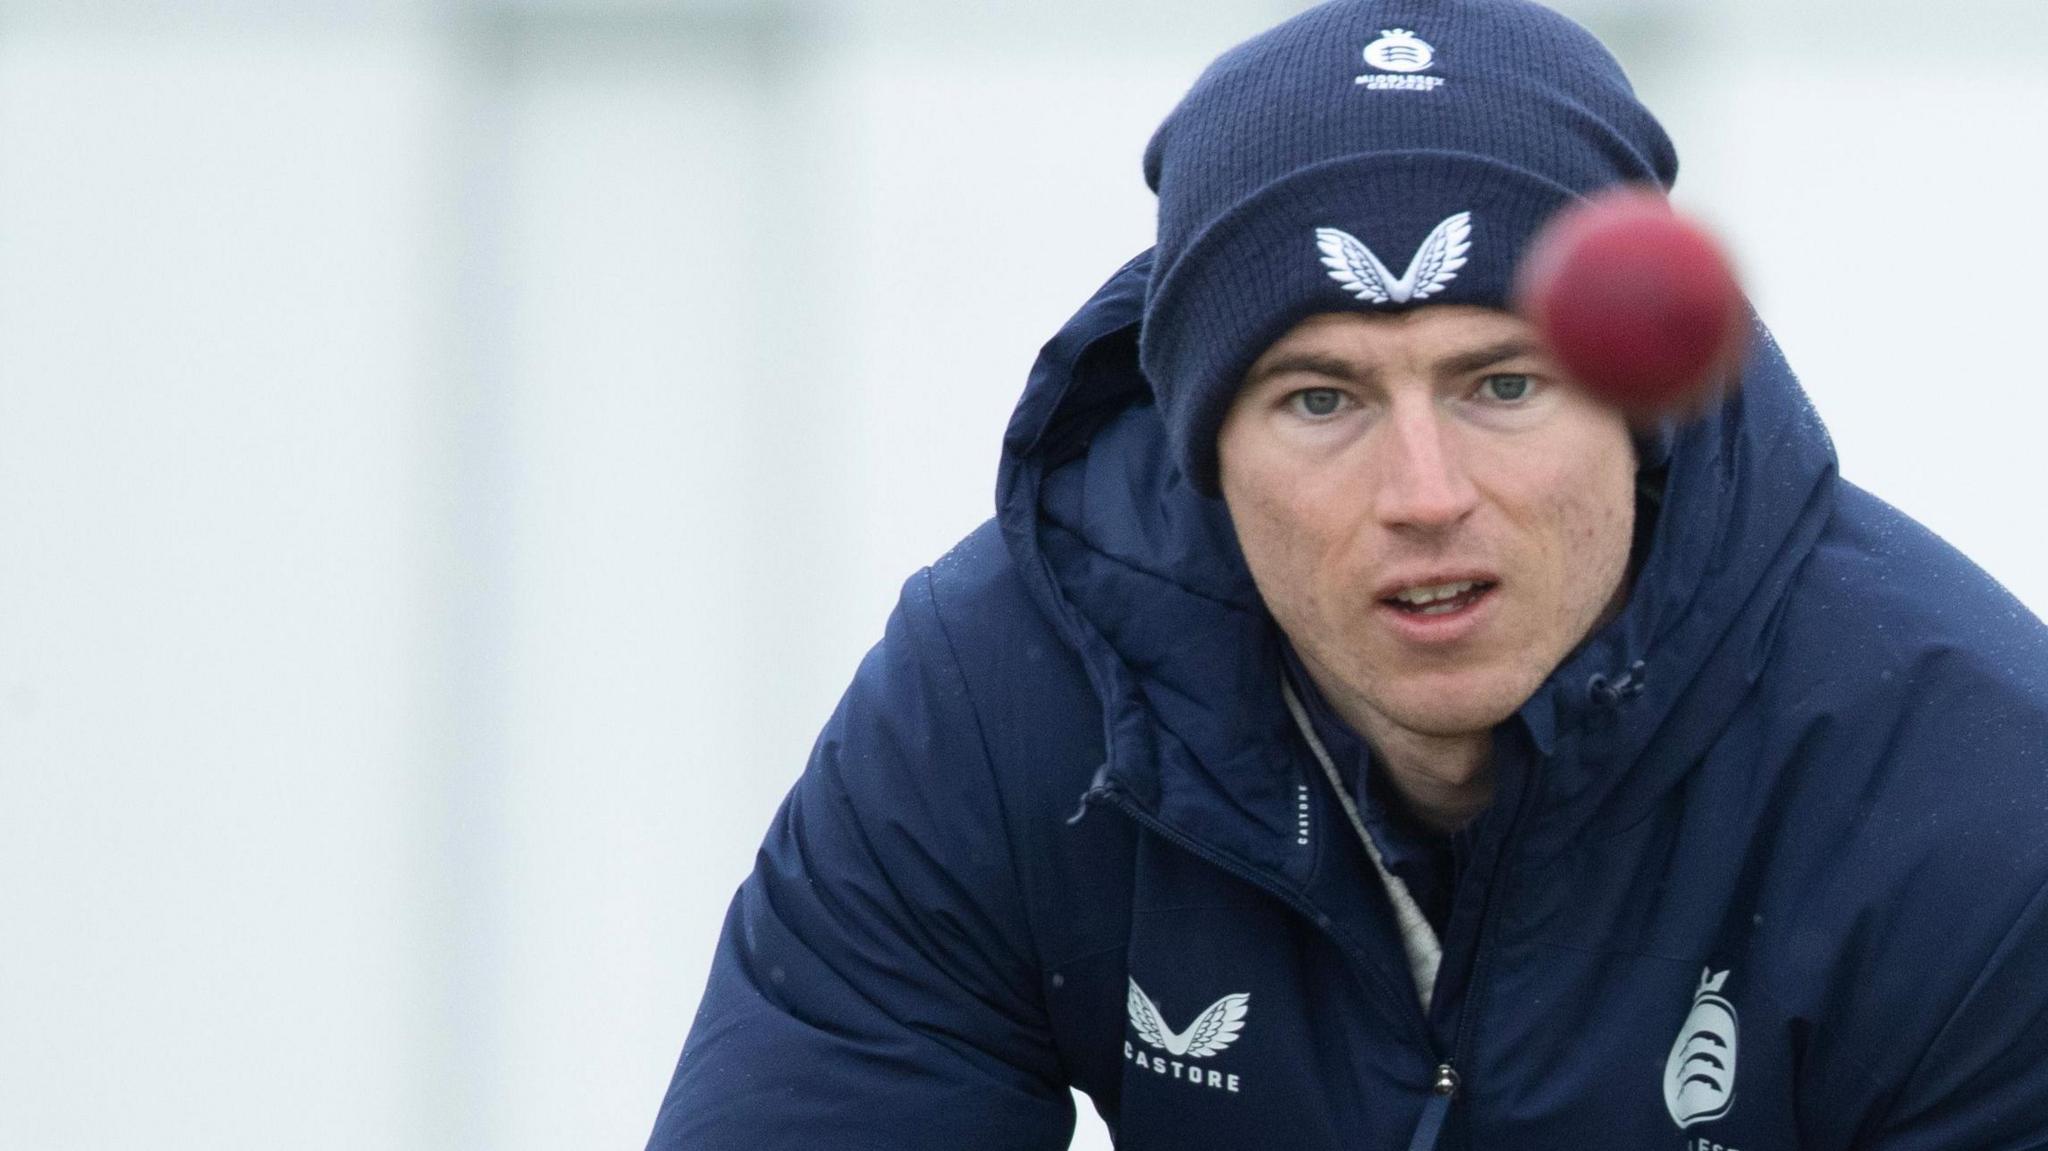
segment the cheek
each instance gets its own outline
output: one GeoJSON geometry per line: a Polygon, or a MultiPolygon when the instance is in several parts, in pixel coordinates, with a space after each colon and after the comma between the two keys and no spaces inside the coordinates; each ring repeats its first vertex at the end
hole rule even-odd
{"type": "Polygon", "coordinates": [[[1564,526],[1560,534],[1566,546],[1568,560],[1581,563],[1606,558],[1617,539],[1626,539],[1631,533],[1633,517],[1632,494],[1628,485],[1614,481],[1611,476],[1591,477],[1575,491],[1561,499],[1554,513],[1564,526]]]}
{"type": "Polygon", "coordinates": [[[1288,490],[1277,484],[1269,488],[1247,485],[1234,491],[1226,487],[1226,502],[1249,568],[1268,609],[1291,635],[1334,625],[1342,597],[1332,598],[1328,593],[1341,590],[1345,552],[1339,527],[1326,521],[1329,504],[1309,492],[1288,490]]]}
{"type": "Polygon", "coordinates": [[[1601,464],[1561,478],[1550,513],[1556,526],[1551,538],[1560,551],[1552,558],[1561,587],[1560,605],[1565,613],[1579,619],[1598,613],[1613,595],[1625,577],[1634,526],[1634,471],[1632,458],[1625,461],[1602,459],[1601,464]]]}
{"type": "Polygon", "coordinates": [[[1295,517],[1283,493],[1277,493],[1260,484],[1242,482],[1225,486],[1226,505],[1248,567],[1261,591],[1271,600],[1273,594],[1300,581],[1304,561],[1301,536],[1292,526],[1295,517]]]}

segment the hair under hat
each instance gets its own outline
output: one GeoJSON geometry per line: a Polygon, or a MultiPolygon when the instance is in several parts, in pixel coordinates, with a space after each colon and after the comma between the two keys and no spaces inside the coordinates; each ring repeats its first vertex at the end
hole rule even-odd
{"type": "Polygon", "coordinates": [[[1638,100],[1618,63],[1591,34],[1555,12],[1524,0],[1332,0],[1230,50],[1210,66],[1155,133],[1145,153],[1145,176],[1159,199],[1157,244],[1139,351],[1184,472],[1204,492],[1217,492],[1216,434],[1246,370],[1262,351],[1303,318],[1332,311],[1395,311],[1430,302],[1505,307],[1518,257],[1537,229],[1566,202],[1618,183],[1672,184],[1677,158],[1664,130],[1638,100]]]}

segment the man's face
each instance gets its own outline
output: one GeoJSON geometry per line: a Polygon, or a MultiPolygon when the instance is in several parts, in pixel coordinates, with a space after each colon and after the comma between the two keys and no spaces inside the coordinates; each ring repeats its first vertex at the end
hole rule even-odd
{"type": "Polygon", "coordinates": [[[1418,736],[1451,737],[1483,733],[1518,709],[1552,671],[1624,599],[1634,515],[1635,452],[1624,418],[1566,382],[1523,320],[1494,309],[1440,304],[1393,315],[1325,314],[1305,320],[1267,349],[1249,371],[1218,436],[1221,487],[1261,596],[1333,704],[1371,739],[1386,736],[1390,726],[1418,736]]]}

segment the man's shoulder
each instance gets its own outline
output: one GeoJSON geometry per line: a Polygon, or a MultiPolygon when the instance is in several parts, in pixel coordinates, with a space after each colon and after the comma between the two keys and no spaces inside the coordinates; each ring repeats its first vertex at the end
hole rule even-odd
{"type": "Polygon", "coordinates": [[[1787,1011],[1820,1020],[1815,1049],[1840,1056],[1836,1083],[1858,1078],[1897,1088],[2018,932],[2040,930],[2030,909],[2048,878],[2048,844],[2038,829],[2048,802],[2048,628],[1969,558],[1899,510],[1846,482],[1830,521],[1782,603],[1749,704],[1745,738],[1733,741],[1727,808],[1751,811],[1749,859],[1765,859],[1749,957],[1787,1011]]]}
{"type": "Polygon", "coordinates": [[[1102,703],[1079,654],[1031,593],[996,523],[984,524],[913,579],[972,710],[1027,902],[1032,908],[1040,952],[1051,961],[1112,946],[1128,929],[1129,892],[1116,877],[1127,873],[1135,840],[1131,824],[1103,817],[1070,822],[1107,755],[1102,703]]]}
{"type": "Polygon", "coordinates": [[[1788,599],[1782,653],[1821,686],[1881,688],[1900,679],[1918,686],[1913,698],[1924,707],[1955,693],[1954,704],[1973,698],[2007,705],[2015,722],[2048,724],[2048,626],[1975,562],[1913,518],[1856,486],[1843,482],[1838,507],[1788,599]]]}
{"type": "Polygon", "coordinates": [[[1033,601],[996,520],[990,519],[979,525],[914,577],[914,582],[921,582],[949,633],[959,632],[956,642],[972,647],[979,640],[999,636],[1020,638],[1027,634],[1042,634],[1049,639],[1054,638],[1052,625],[1033,601]]]}
{"type": "Polygon", "coordinates": [[[1035,600],[994,519],[976,528],[916,576],[912,584],[919,583],[954,658],[964,671],[995,686],[1000,677],[1038,671],[1083,688],[1088,680],[1071,643],[1049,617],[1047,609],[1035,600]]]}
{"type": "Polygon", "coordinates": [[[995,520],[977,528],[911,580],[904,598],[922,602],[934,643],[943,644],[942,657],[958,671],[1000,786],[1053,793],[1064,804],[1080,794],[1103,756],[1101,705],[1081,658],[1028,588],[995,520]]]}
{"type": "Polygon", "coordinates": [[[1970,559],[1909,516],[1846,483],[1838,509],[1786,600],[1759,685],[1759,701],[1774,715],[1775,742],[1799,749],[1815,799],[1887,841],[1889,852],[1955,853],[1960,839],[2048,878],[2048,843],[2038,836],[2039,811],[2048,809],[2048,627],[1970,559]]]}

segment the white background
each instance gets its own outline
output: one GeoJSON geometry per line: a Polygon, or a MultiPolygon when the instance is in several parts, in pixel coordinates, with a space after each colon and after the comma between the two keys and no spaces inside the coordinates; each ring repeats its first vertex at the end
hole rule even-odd
{"type": "MultiPolygon", "coordinates": [[[[1038,344],[1151,233],[1138,156],[1151,129],[1210,56],[1298,7],[1252,0],[727,2],[156,4],[0,0],[0,1146],[11,1148],[635,1148],[643,1142],[700,993],[720,917],[766,823],[903,578],[989,514],[1000,432],[1038,344]]],[[[2042,436],[2048,14],[2036,1],[1949,3],[1611,2],[1569,6],[1607,36],[1681,146],[1680,201],[1719,226],[1837,438],[1846,473],[1933,525],[2040,611],[2048,607],[2048,546],[2037,510],[2042,436]]],[[[1086,1116],[1078,1146],[1107,1144],[1086,1116]]]]}

